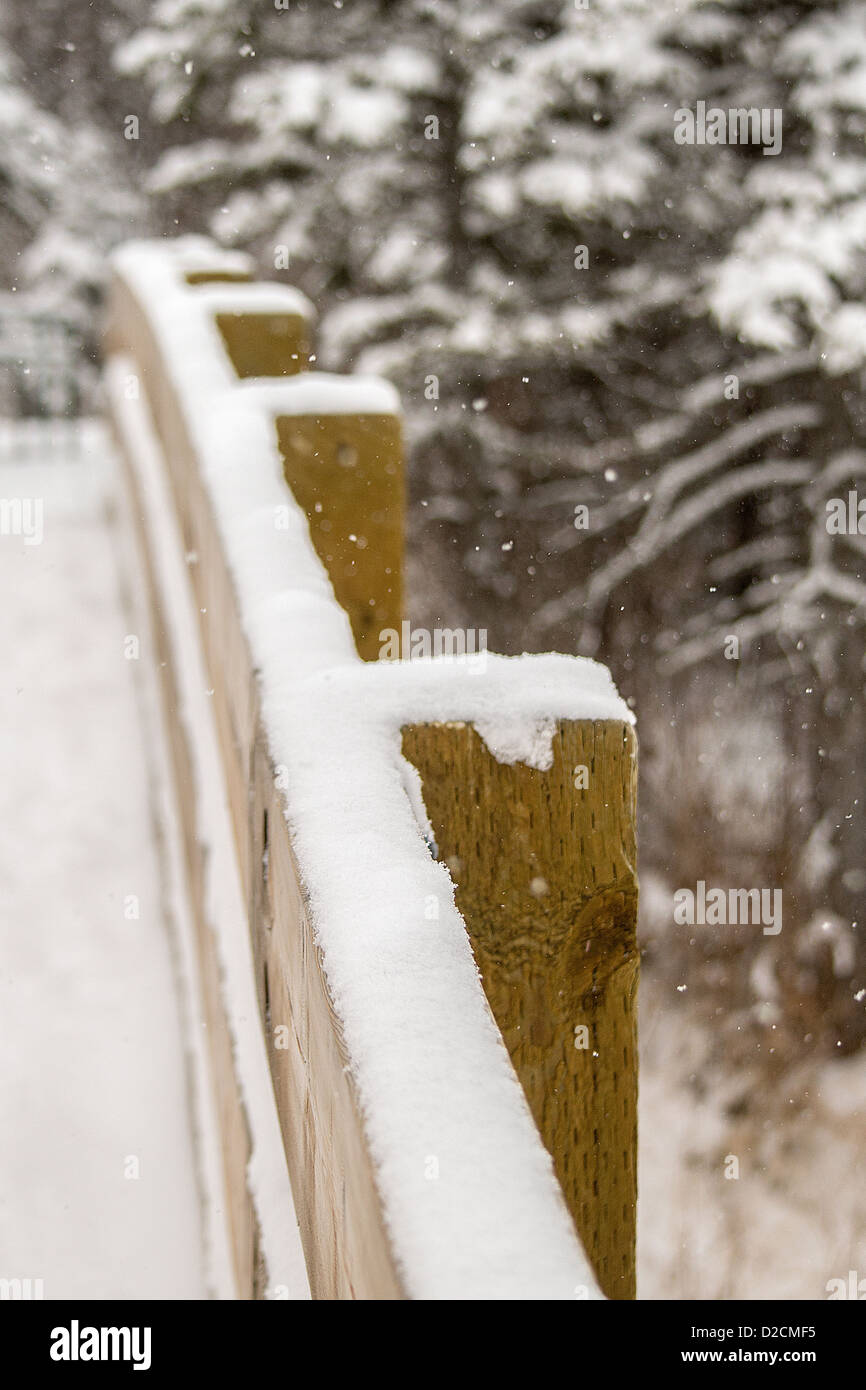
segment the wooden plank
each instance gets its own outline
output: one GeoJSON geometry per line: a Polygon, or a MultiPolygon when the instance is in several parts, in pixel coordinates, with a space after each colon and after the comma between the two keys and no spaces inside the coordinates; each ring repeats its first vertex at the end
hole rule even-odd
{"type": "Polygon", "coordinates": [[[635,1297],[637,1091],[636,996],[638,969],[636,938],[637,889],[635,835],[636,741],[631,726],[614,721],[560,722],[554,741],[554,761],[550,771],[497,763],[473,728],[463,723],[409,726],[403,733],[404,754],[418,768],[440,858],[448,863],[487,995],[602,1290],[613,1299],[635,1297]]]}

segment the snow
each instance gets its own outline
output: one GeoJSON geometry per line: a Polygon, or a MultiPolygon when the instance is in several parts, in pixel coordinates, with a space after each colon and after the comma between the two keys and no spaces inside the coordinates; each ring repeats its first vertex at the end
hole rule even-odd
{"type": "Polygon", "coordinates": [[[642,996],[638,1234],[638,1295],[640,1299],[763,1300],[826,1300],[828,1280],[866,1269],[862,1172],[863,1145],[866,1140],[866,1060],[862,1055],[825,1062],[807,1060],[770,1087],[760,1067],[733,1066],[718,1054],[718,1042],[688,995],[670,997],[670,987],[645,977],[642,996]],[[738,1180],[724,1177],[729,1154],[739,1158],[738,1180]]]}
{"type": "Polygon", "coordinates": [[[102,433],[92,427],[83,436],[78,456],[52,449],[53,462],[5,462],[0,469],[0,496],[41,498],[44,511],[44,542],[32,546],[16,535],[0,535],[2,679],[0,683],[0,726],[5,731],[0,806],[4,831],[0,849],[0,1041],[5,1062],[0,1073],[0,1173],[0,1243],[3,1277],[43,1279],[45,1298],[195,1299],[205,1297],[200,1204],[190,1123],[170,909],[164,891],[136,691],[142,663],[123,658],[128,625],[105,510],[113,489],[102,433]]]}
{"type": "Polygon", "coordinates": [[[412,94],[435,91],[442,78],[439,63],[433,55],[407,45],[395,44],[376,58],[375,70],[380,80],[404,92],[412,94]]]}
{"type": "Polygon", "coordinates": [[[336,143],[342,142],[362,148],[375,148],[388,138],[399,139],[401,125],[405,122],[409,110],[408,103],[403,94],[384,86],[374,87],[339,79],[329,94],[328,107],[324,115],[322,134],[326,141],[336,143]]]}
{"type": "Polygon", "coordinates": [[[218,247],[205,237],[190,235],[173,241],[175,265],[178,272],[182,275],[211,271],[246,274],[251,273],[254,266],[253,259],[245,253],[218,247]]]}
{"type": "MultiPolygon", "coordinates": [[[[408,112],[406,96],[395,88],[390,70],[379,79],[373,70],[358,80],[346,74],[334,73],[329,82],[318,63],[269,64],[237,87],[232,96],[231,113],[235,120],[254,123],[259,127],[279,134],[318,129],[324,139],[370,149],[396,135],[408,112]]],[[[421,81],[426,74],[419,66],[416,72],[407,67],[405,75],[409,90],[415,81],[421,81]]]]}
{"type": "Polygon", "coordinates": [[[236,399],[240,407],[252,406],[256,411],[285,416],[358,414],[377,415],[395,415],[399,413],[399,398],[394,386],[378,377],[346,376],[322,372],[303,372],[287,380],[264,381],[250,378],[238,383],[236,399]]]}
{"type": "Polygon", "coordinates": [[[234,119],[243,122],[255,121],[270,129],[291,130],[313,129],[320,118],[324,96],[324,75],[317,64],[294,63],[289,70],[284,64],[265,66],[262,70],[247,78],[235,90],[232,98],[231,113],[234,119]]]}
{"type": "Polygon", "coordinates": [[[203,183],[217,175],[233,169],[233,150],[222,140],[205,140],[191,147],[183,146],[165,151],[147,177],[147,188],[149,192],[164,193],[187,186],[203,183]]]}
{"type": "Polygon", "coordinates": [[[866,306],[854,303],[844,303],[830,317],[820,343],[823,361],[829,373],[845,373],[859,368],[866,360],[866,306]]]}
{"type": "Polygon", "coordinates": [[[214,314],[247,314],[297,315],[311,322],[315,317],[315,312],[311,303],[301,292],[290,286],[273,283],[214,282],[202,283],[193,287],[202,306],[214,314]]]}
{"type": "Polygon", "coordinates": [[[637,142],[627,143],[619,130],[616,137],[594,133],[587,138],[572,140],[573,148],[568,156],[545,157],[530,161],[521,172],[518,185],[527,200],[540,205],[561,208],[565,215],[576,219],[611,202],[638,203],[652,175],[658,171],[658,161],[652,151],[637,142]]]}
{"type": "MultiPolygon", "coordinates": [[[[273,388],[230,381],[201,303],[181,282],[166,245],[138,243],[119,252],[115,264],[148,309],[197,447],[236,585],[254,666],[260,672],[262,711],[273,763],[287,768],[286,812],[330,989],[345,1032],[393,1245],[411,1297],[427,1298],[601,1297],[485,997],[446,868],[431,858],[406,785],[398,729],[412,720],[471,719],[499,758],[547,766],[554,719],[580,717],[632,720],[605,670],[594,663],[556,656],[507,659],[486,655],[483,674],[477,657],[363,665],[355,654],[347,619],[337,606],[310,541],[306,522],[284,488],[270,411],[312,392],[322,413],[352,390],[372,394],[375,384],[297,378],[273,388]],[[274,508],[288,506],[290,530],[275,531],[274,508]],[[427,1160],[437,1158],[439,1178],[430,1181],[427,1160]]],[[[122,362],[114,367],[117,400],[132,365],[122,362]]]]}
{"type": "MultiPolygon", "coordinates": [[[[173,654],[173,667],[179,691],[180,716],[190,747],[196,789],[197,837],[206,848],[206,911],[219,953],[224,999],[251,1140],[248,1181],[260,1229],[261,1247],[268,1273],[269,1291],[280,1290],[282,1298],[306,1299],[309,1290],[257,1004],[245,898],[236,863],[231,817],[221,773],[218,741],[208,689],[209,683],[186,566],[184,546],[152,426],[142,402],[125,399],[124,384],[133,363],[117,358],[109,363],[107,387],[121,418],[138,480],[173,654]]],[[[221,1200],[212,1190],[211,1203],[221,1200]]]]}
{"type": "Polygon", "coordinates": [[[303,687],[303,696],[319,708],[373,709],[375,721],[386,727],[394,738],[408,724],[463,721],[474,726],[497,761],[506,764],[521,762],[544,771],[552,766],[552,740],[557,720],[574,719],[620,720],[634,725],[635,716],[616,691],[608,669],[595,661],[555,654],[506,657],[485,651],[472,654],[357,664],[325,671],[318,679],[303,687]]]}

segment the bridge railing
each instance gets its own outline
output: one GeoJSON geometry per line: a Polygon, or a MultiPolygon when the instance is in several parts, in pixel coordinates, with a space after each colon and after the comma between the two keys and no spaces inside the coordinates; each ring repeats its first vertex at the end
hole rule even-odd
{"type": "Polygon", "coordinates": [[[178,650],[143,495],[142,451],[157,455],[168,482],[198,620],[252,944],[261,1023],[311,1286],[316,1297],[525,1298],[633,1297],[636,1178],[635,743],[632,718],[602,666],[562,655],[506,659],[481,650],[417,660],[375,659],[416,648],[401,596],[404,486],[399,401],[383,380],[310,371],[312,307],[292,288],[252,283],[246,260],[196,239],[131,244],[117,253],[106,338],[110,408],[142,527],[175,760],[219,1108],[236,1279],[241,1297],[263,1297],[270,1278],[260,1224],[268,1219],[251,1180],[247,1101],[209,914],[206,851],[196,837],[196,782],[176,685],[178,650]]]}

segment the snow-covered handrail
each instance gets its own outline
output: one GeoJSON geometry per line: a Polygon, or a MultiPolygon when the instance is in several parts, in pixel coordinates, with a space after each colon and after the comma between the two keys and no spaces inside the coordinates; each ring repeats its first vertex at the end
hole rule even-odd
{"type": "MultiPolygon", "coordinates": [[[[253,285],[245,258],[191,238],[129,244],[116,253],[107,340],[110,409],[135,490],[143,416],[132,421],[123,401],[140,394],[171,485],[198,614],[244,890],[274,1092],[314,1297],[517,1298],[633,1297],[636,1152],[634,748],[633,718],[603,666],[554,654],[510,659],[483,652],[405,661],[373,661],[385,629],[401,631],[402,476],[398,401],[387,382],[307,371],[311,306],[288,287],[253,285]]],[[[244,1206],[250,1154],[223,1038],[221,1111],[238,1283],[243,1297],[259,1296],[271,1275],[256,1269],[262,1209],[244,1206]]],[[[204,921],[199,933],[218,1047],[219,982],[204,921]]]]}

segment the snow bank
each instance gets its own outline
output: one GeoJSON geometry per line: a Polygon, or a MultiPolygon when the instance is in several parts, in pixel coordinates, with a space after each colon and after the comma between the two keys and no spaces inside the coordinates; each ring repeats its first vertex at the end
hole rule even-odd
{"type": "Polygon", "coordinates": [[[310,540],[307,523],[286,489],[273,421],[275,413],[395,412],[392,388],[376,380],[333,378],[314,373],[275,382],[238,382],[231,372],[213,323],[213,297],[186,285],[181,277],[193,253],[182,243],[130,243],[115,256],[115,268],[147,311],[195,445],[236,586],[251,655],[260,677],[262,714],[274,765],[286,767],[286,813],[329,985],[344,1030],[392,1245],[409,1295],[420,1298],[601,1298],[483,991],[449,875],[428,853],[400,750],[400,726],[436,720],[472,721],[498,759],[549,767],[553,729],[558,718],[633,720],[605,669],[593,662],[553,655],[509,659],[486,654],[482,671],[477,656],[363,664],[310,540]],[[289,506],[289,529],[275,530],[273,509],[289,506]],[[432,896],[440,909],[432,922],[424,912],[432,896]]]}

